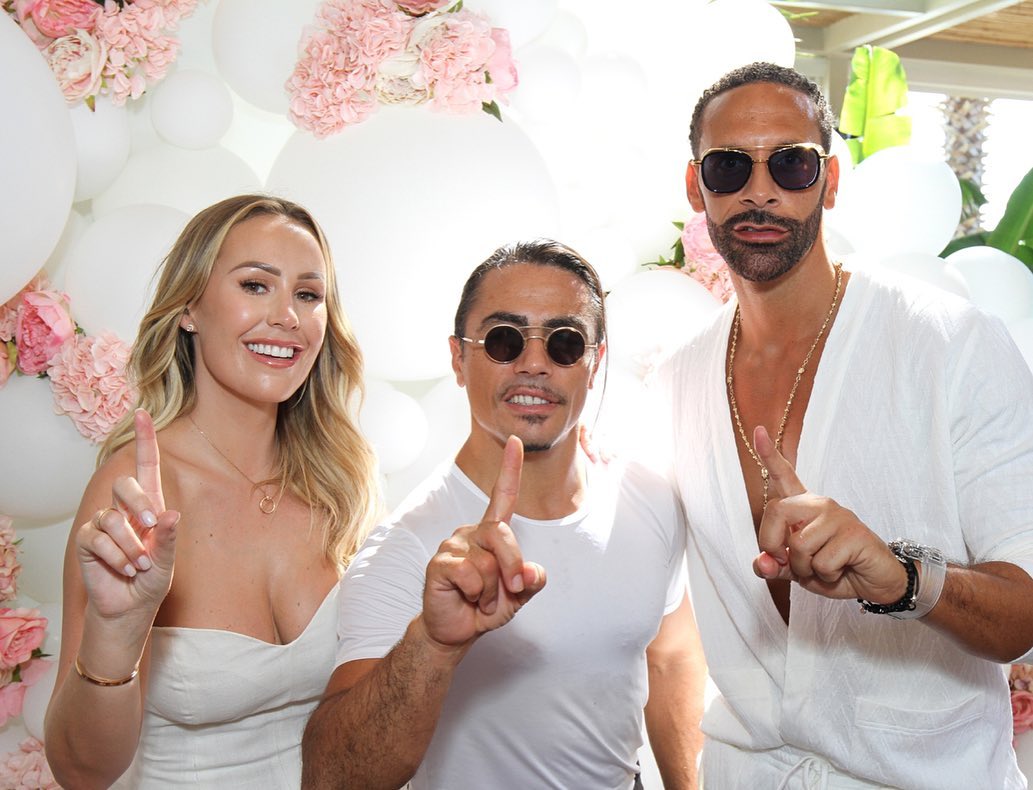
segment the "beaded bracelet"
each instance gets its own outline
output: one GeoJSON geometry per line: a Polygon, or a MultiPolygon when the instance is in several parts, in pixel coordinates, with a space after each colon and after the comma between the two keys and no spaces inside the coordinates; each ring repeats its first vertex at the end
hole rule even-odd
{"type": "Polygon", "coordinates": [[[118,679],[112,679],[95,676],[86,671],[82,666],[79,657],[76,656],[74,664],[77,674],[83,679],[95,685],[103,687],[110,687],[121,686],[129,683],[137,677],[139,670],[139,663],[135,666],[130,674],[126,677],[118,679]]]}

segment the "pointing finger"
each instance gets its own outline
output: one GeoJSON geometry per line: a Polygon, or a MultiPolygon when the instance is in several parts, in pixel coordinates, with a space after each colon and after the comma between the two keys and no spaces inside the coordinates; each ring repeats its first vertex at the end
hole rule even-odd
{"type": "Polygon", "coordinates": [[[775,447],[765,427],[759,425],[754,432],[754,444],[758,455],[763,465],[767,469],[773,494],[777,497],[782,498],[806,493],[806,488],[798,477],[794,468],[775,447]]]}
{"type": "MultiPolygon", "coordinates": [[[[136,480],[149,499],[156,512],[151,517],[161,513],[165,510],[160,473],[160,458],[156,434],[151,417],[145,409],[137,409],[134,416],[136,467],[136,480]]],[[[147,526],[153,526],[155,519],[147,526]]]]}
{"type": "Polygon", "coordinates": [[[506,443],[499,473],[492,490],[489,502],[483,520],[487,522],[504,522],[508,524],[512,519],[519,493],[523,456],[523,444],[517,436],[510,436],[506,443]]]}

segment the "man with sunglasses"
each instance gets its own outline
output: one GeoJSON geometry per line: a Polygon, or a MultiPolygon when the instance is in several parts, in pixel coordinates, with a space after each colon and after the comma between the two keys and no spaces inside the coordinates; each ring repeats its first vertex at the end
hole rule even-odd
{"type": "Polygon", "coordinates": [[[732,72],[703,94],[692,117],[687,192],[692,208],[705,213],[713,242],[729,266],[737,297],[660,371],[659,378],[671,397],[676,477],[689,524],[689,576],[711,675],[721,693],[704,717],[703,780],[709,788],[1025,788],[1015,762],[1007,684],[1001,663],[1029,658],[1033,631],[1033,378],[1003,326],[958,298],[868,267],[848,272],[828,255],[821,233],[823,210],[834,207],[841,164],[829,154],[833,125],[825,99],[815,85],[793,70],[757,63],[732,72]]]}
{"type": "Polygon", "coordinates": [[[427,481],[370,538],[350,566],[341,585],[338,662],[323,702],[311,718],[303,744],[304,784],[308,787],[397,787],[411,779],[413,789],[534,787],[629,790],[640,786],[636,762],[643,716],[665,788],[694,788],[704,669],[683,575],[685,531],[676,495],[667,481],[637,465],[594,465],[580,452],[578,425],[588,392],[596,382],[606,347],[603,294],[597,274],[576,252],[556,242],[543,240],[503,246],[474,271],[463,290],[450,343],[453,369],[470,402],[471,432],[451,465],[427,481]]]}

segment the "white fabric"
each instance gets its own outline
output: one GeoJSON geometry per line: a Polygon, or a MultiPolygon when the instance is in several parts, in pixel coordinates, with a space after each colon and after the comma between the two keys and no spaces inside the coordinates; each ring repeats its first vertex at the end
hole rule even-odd
{"type": "Polygon", "coordinates": [[[143,725],[134,764],[113,787],[136,790],[176,787],[298,790],[301,779],[301,737],[308,718],[320,699],[333,668],[339,586],[334,586],[300,636],[287,645],[276,645],[229,631],[183,628],[152,628],[150,670],[143,725]]]}
{"type": "MultiPolygon", "coordinates": [[[[588,501],[573,515],[553,521],[535,521],[515,515],[511,524],[525,558],[545,566],[549,583],[504,627],[481,637],[467,653],[455,675],[425,759],[412,782],[413,790],[477,788],[630,788],[632,783],[648,686],[644,650],[658,632],[662,616],[678,607],[685,594],[683,567],[685,532],[680,507],[670,484],[639,466],[589,469],[588,501]]],[[[413,493],[386,525],[375,529],[341,581],[338,663],[386,656],[421,609],[426,565],[443,541],[459,527],[482,519],[488,499],[454,464],[413,493]]]]}
{"type": "MultiPolygon", "coordinates": [[[[751,564],[758,551],[726,395],[725,360],[734,304],[729,304],[716,321],[660,371],[659,380],[672,398],[676,477],[689,525],[689,578],[711,674],[721,692],[704,717],[704,729],[711,739],[754,752],[759,777],[771,759],[792,766],[779,751],[791,747],[823,758],[834,770],[891,786],[928,789],[1026,787],[1013,756],[1008,691],[1002,666],[970,656],[920,621],[904,621],[862,613],[855,601],[828,600],[793,585],[788,629],[751,564]]],[[[1005,560],[1033,570],[1033,378],[1002,324],[959,299],[861,270],[853,273],[819,364],[798,450],[798,475],[811,490],[834,498],[887,540],[903,536],[937,547],[962,562],[1005,560]]]]}

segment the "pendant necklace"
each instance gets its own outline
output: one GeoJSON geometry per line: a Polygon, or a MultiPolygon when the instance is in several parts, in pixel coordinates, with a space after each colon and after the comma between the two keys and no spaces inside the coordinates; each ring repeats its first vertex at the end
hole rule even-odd
{"type": "Polygon", "coordinates": [[[256,489],[261,490],[263,494],[258,506],[261,512],[266,515],[272,515],[276,510],[285,490],[286,480],[283,480],[279,491],[275,499],[266,494],[264,489],[247,475],[224,453],[219,449],[196,423],[190,414],[186,416],[197,431],[213,449],[256,489]]]}

